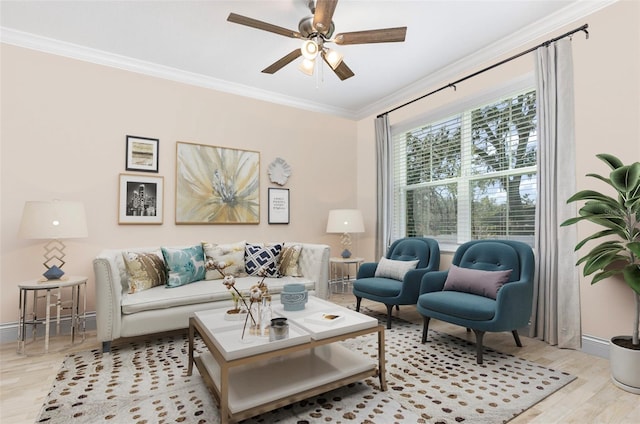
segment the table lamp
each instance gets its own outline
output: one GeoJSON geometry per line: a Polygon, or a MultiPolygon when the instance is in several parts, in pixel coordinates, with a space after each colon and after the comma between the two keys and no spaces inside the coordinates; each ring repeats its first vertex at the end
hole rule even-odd
{"type": "Polygon", "coordinates": [[[80,238],[88,237],[88,233],[84,206],[82,202],[54,200],[52,201],[27,201],[24,207],[19,232],[20,238],[31,239],[51,239],[46,245],[43,264],[47,270],[43,275],[48,279],[60,279],[64,274],[61,268],[64,264],[65,246],[61,239],[80,238]]]}
{"type": "Polygon", "coordinates": [[[345,259],[351,256],[349,249],[351,245],[351,240],[350,233],[359,233],[364,232],[364,225],[361,211],[356,209],[338,209],[334,210],[330,210],[326,230],[327,233],[342,233],[341,239],[341,243],[344,249],[341,255],[345,259]]]}

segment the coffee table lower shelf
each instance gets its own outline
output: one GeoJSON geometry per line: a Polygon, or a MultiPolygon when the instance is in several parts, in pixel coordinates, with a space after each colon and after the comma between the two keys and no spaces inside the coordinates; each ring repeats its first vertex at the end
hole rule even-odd
{"type": "Polygon", "coordinates": [[[342,333],[315,340],[304,341],[291,345],[279,346],[268,344],[262,352],[234,359],[227,359],[214,341],[217,334],[224,334],[224,328],[218,329],[219,333],[212,333],[201,321],[197,314],[189,319],[189,366],[186,375],[191,375],[194,362],[220,410],[220,423],[237,422],[370,377],[378,376],[381,391],[387,390],[385,375],[384,326],[379,324],[359,329],[357,322],[342,333]],[[377,334],[378,348],[377,363],[362,352],[351,351],[338,342],[368,334],[377,334]],[[199,336],[207,348],[196,356],[194,341],[199,336]]]}
{"type": "MultiPolygon", "coordinates": [[[[295,352],[229,369],[228,388],[228,410],[231,421],[239,421],[325,392],[363,379],[370,376],[378,376],[378,370],[374,362],[363,360],[363,355],[351,351],[340,344],[334,343],[295,352]]],[[[219,404],[220,401],[220,386],[221,376],[220,367],[210,352],[204,352],[194,358],[197,368],[219,404]]]]}

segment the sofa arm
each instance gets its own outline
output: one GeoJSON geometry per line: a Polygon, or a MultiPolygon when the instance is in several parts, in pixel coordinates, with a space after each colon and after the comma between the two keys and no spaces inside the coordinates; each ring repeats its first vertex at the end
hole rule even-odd
{"type": "Polygon", "coordinates": [[[372,262],[368,262],[360,265],[358,268],[356,279],[369,278],[370,278],[375,276],[375,272],[377,268],[378,263],[372,262]]]}
{"type": "Polygon", "coordinates": [[[442,291],[449,271],[434,271],[425,274],[422,278],[421,282],[420,291],[420,295],[426,293],[442,291]]]}
{"type": "Polygon", "coordinates": [[[315,295],[320,298],[325,299],[329,298],[329,260],[330,250],[329,245],[304,243],[292,243],[290,244],[301,244],[302,248],[298,262],[300,270],[304,277],[315,282],[315,295]]]}
{"type": "Polygon", "coordinates": [[[532,310],[533,294],[533,284],[529,281],[515,281],[504,284],[498,291],[496,302],[497,302],[496,309],[497,313],[494,319],[495,322],[505,326],[505,328],[519,328],[528,325],[532,310]]]}
{"type": "Polygon", "coordinates": [[[105,257],[98,257],[93,260],[94,276],[95,274],[97,337],[98,341],[105,342],[109,342],[120,337],[121,321],[121,310],[122,288],[120,281],[120,276],[112,259],[105,257]]]}

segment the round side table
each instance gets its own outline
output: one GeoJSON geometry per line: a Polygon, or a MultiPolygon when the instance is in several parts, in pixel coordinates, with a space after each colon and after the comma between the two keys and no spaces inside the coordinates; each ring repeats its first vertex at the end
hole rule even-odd
{"type": "Polygon", "coordinates": [[[25,346],[27,325],[32,325],[33,340],[36,341],[37,324],[45,324],[44,347],[44,353],[48,353],[51,319],[51,308],[56,308],[56,335],[60,335],[61,313],[63,309],[69,309],[71,321],[71,345],[76,342],[76,333],[80,333],[81,342],[85,340],[86,322],[86,289],[87,277],[81,276],[65,276],[60,279],[51,280],[35,279],[17,284],[20,290],[19,302],[18,353],[25,354],[25,346]],[[45,318],[38,318],[38,300],[45,298],[45,318]],[[71,298],[67,300],[62,299],[63,289],[70,289],[71,298]],[[31,296],[32,300],[31,305],[31,312],[28,312],[28,300],[31,296]],[[45,294],[38,294],[44,290],[45,294]],[[82,296],[82,304],[79,300],[82,296]]]}
{"type": "Polygon", "coordinates": [[[340,285],[341,289],[341,293],[345,293],[350,283],[357,275],[360,264],[364,262],[364,258],[356,257],[345,258],[339,257],[330,257],[330,285],[333,289],[332,292],[337,293],[337,286],[340,285]],[[354,271],[352,275],[350,267],[354,266],[354,271]]]}

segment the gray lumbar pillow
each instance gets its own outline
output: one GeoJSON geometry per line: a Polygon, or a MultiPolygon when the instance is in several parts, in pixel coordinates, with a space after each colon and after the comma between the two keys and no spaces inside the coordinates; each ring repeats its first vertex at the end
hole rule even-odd
{"type": "Polygon", "coordinates": [[[420,260],[406,261],[392,260],[382,257],[377,266],[374,276],[393,279],[401,281],[403,280],[406,273],[411,270],[415,269],[420,260]]]}

